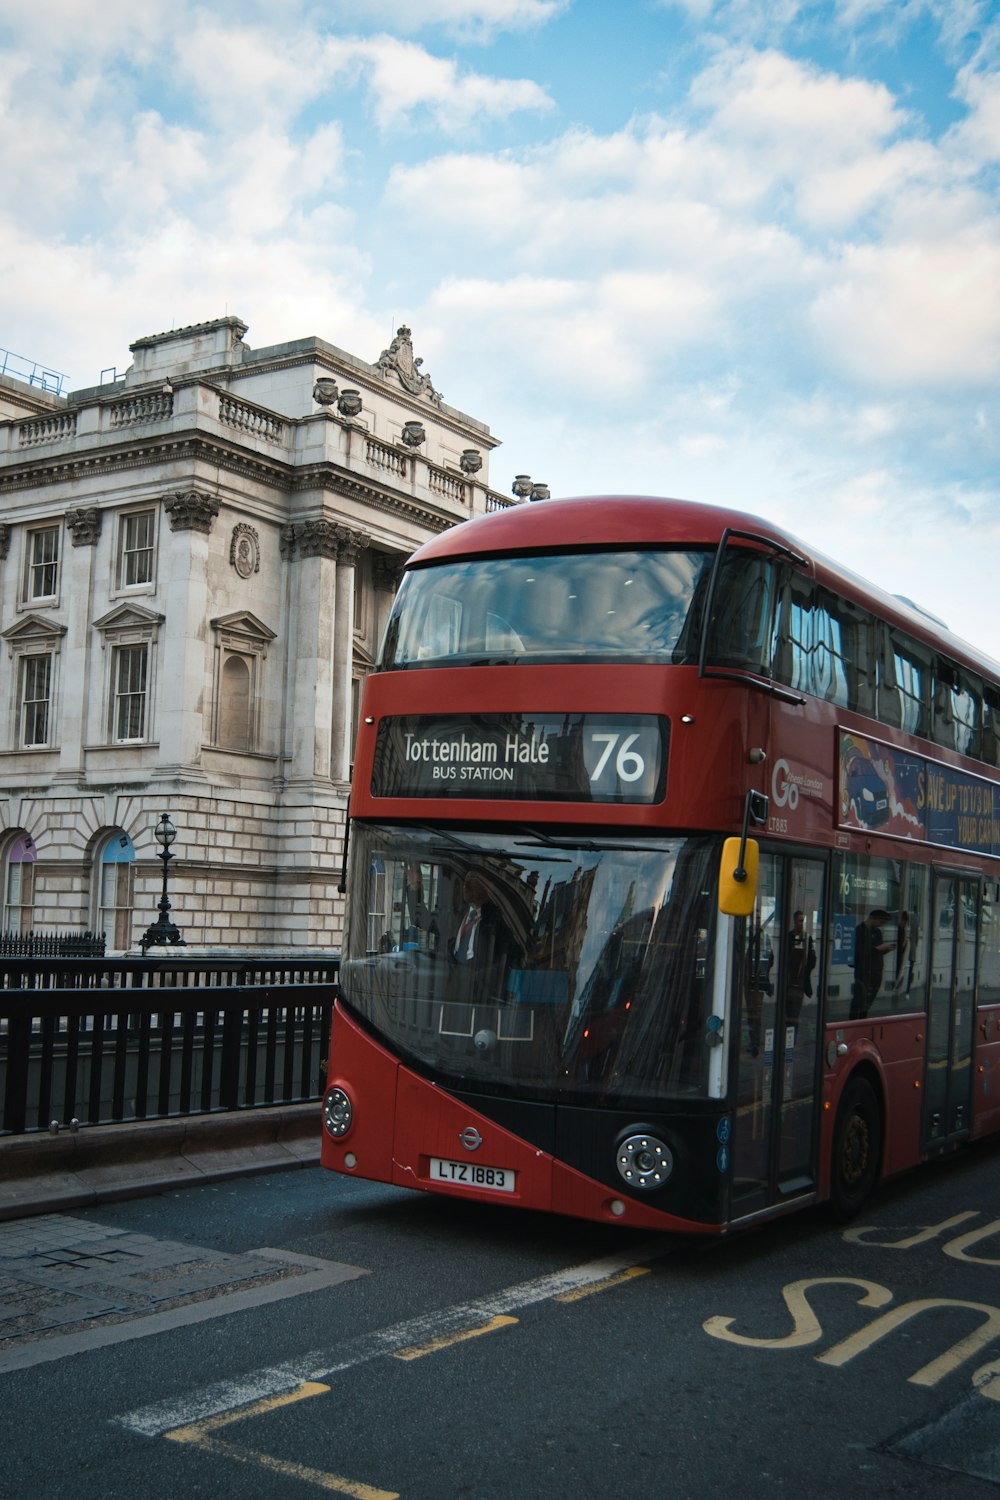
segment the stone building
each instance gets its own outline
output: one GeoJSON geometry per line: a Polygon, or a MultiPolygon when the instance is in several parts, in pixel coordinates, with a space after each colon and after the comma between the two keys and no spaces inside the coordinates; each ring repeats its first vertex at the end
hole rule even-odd
{"type": "Polygon", "coordinates": [[[445,404],[416,358],[405,326],[374,364],[313,337],[251,351],[240,319],[229,317],[137,340],[126,376],[66,396],[6,375],[0,383],[0,930],[103,930],[110,952],[134,947],[156,915],[162,869],[152,831],[164,811],[178,828],[169,887],[174,916],[188,943],[285,948],[336,947],[341,929],[340,866],[360,684],[374,660],[402,563],[415,546],[458,521],[513,502],[488,489],[489,456],[496,443],[486,425],[445,404]]]}

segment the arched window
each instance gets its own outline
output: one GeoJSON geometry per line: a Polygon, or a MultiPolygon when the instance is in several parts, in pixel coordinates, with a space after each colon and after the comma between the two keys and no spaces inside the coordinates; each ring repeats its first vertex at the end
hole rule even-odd
{"type": "Polygon", "coordinates": [[[34,869],[36,850],[33,839],[23,831],[16,831],[5,852],[3,860],[3,917],[1,927],[4,932],[27,934],[32,930],[34,923],[34,869]]]}
{"type": "Polygon", "coordinates": [[[105,936],[107,950],[122,952],[132,946],[132,928],[135,850],[131,838],[120,830],[115,830],[99,848],[96,869],[98,890],[97,931],[105,936]]]}
{"type": "Polygon", "coordinates": [[[219,748],[234,751],[248,751],[251,747],[251,675],[250,666],[244,657],[237,655],[226,655],[222,668],[219,702],[219,748]]]}

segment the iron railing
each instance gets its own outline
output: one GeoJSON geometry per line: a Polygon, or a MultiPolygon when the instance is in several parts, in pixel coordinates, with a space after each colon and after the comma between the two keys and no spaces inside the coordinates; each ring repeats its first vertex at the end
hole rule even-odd
{"type": "Polygon", "coordinates": [[[339,957],[329,955],[294,958],[179,959],[162,957],[113,959],[7,959],[0,961],[0,1101],[3,1133],[20,1134],[57,1128],[240,1110],[317,1100],[322,1093],[339,957]]]}
{"type": "Polygon", "coordinates": [[[106,950],[106,935],[89,932],[71,932],[55,933],[31,931],[25,934],[10,930],[0,933],[0,959],[13,958],[102,957],[106,950]]]}

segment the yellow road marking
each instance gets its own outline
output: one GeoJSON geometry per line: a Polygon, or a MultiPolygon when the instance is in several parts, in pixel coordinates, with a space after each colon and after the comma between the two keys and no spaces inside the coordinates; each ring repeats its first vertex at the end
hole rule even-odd
{"type": "Polygon", "coordinates": [[[240,1447],[213,1437],[212,1433],[230,1424],[264,1415],[283,1407],[329,1391],[330,1387],[319,1382],[304,1382],[293,1391],[266,1398],[190,1425],[165,1432],[163,1436],[173,1441],[184,1443],[243,1464],[260,1467],[271,1472],[298,1479],[329,1492],[348,1496],[355,1500],[400,1500],[399,1493],[382,1490],[372,1486],[302,1464],[280,1460],[268,1454],[240,1447]]]}
{"type": "Polygon", "coordinates": [[[206,1436],[196,1444],[200,1450],[210,1452],[244,1464],[260,1467],[269,1471],[300,1480],[332,1493],[349,1496],[354,1500],[400,1500],[400,1492],[390,1492],[301,1464],[279,1460],[270,1455],[239,1447],[206,1436]]]}
{"type": "Polygon", "coordinates": [[[842,1367],[898,1327],[923,1311],[944,1307],[967,1309],[985,1315],[980,1327],[953,1345],[950,1349],[908,1378],[909,1383],[930,1387],[938,1383],[943,1377],[952,1373],[966,1360],[979,1352],[1000,1336],[1000,1309],[975,1302],[941,1298],[916,1300],[895,1308],[817,1357],[817,1362],[836,1367],[842,1367]]]}
{"type": "Polygon", "coordinates": [[[302,1382],[295,1390],[266,1398],[202,1420],[189,1426],[178,1428],[165,1432],[163,1436],[174,1441],[199,1443],[203,1436],[231,1423],[265,1414],[282,1407],[329,1391],[330,1386],[317,1382],[302,1382]]]}
{"type": "Polygon", "coordinates": [[[586,1297],[612,1288],[649,1273],[650,1268],[643,1266],[631,1266],[601,1281],[577,1288],[571,1291],[557,1295],[554,1300],[561,1303],[571,1303],[586,1297]]]}
{"type": "Polygon", "coordinates": [[[449,1335],[444,1335],[425,1344],[406,1348],[395,1352],[393,1357],[407,1362],[452,1346],[459,1343],[517,1323],[518,1319],[510,1316],[496,1315],[486,1324],[449,1335]]]}

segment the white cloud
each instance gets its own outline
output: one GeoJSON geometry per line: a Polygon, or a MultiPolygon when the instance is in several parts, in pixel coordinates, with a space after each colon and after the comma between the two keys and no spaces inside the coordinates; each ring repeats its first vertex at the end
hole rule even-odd
{"type": "Polygon", "coordinates": [[[355,63],[361,66],[374,96],[374,114],[381,129],[388,130],[426,111],[439,129],[452,133],[524,110],[545,111],[552,108],[552,100],[543,88],[529,80],[503,80],[461,70],[454,60],[434,56],[424,48],[386,35],[371,39],[357,39],[336,44],[335,50],[347,65],[355,63]]]}
{"type": "Polygon", "coordinates": [[[864,386],[922,386],[950,390],[993,383],[1000,375],[1000,245],[995,238],[957,237],[944,244],[915,243],[848,248],[840,270],[813,303],[811,321],[828,352],[846,374],[864,386]]]}
{"type": "Polygon", "coordinates": [[[679,277],[650,277],[634,273],[611,273],[595,280],[577,281],[519,276],[500,282],[458,278],[440,285],[427,308],[437,325],[465,341],[459,330],[475,324],[478,343],[505,350],[504,362],[490,365],[494,382],[508,389],[529,380],[533,389],[561,389],[571,400],[582,396],[619,409],[646,389],[654,350],[662,360],[665,348],[682,358],[685,347],[709,332],[718,313],[711,294],[695,281],[679,277]]]}
{"type": "Polygon", "coordinates": [[[945,146],[967,157],[973,166],[986,166],[1000,162],[1000,71],[985,71],[969,66],[959,72],[955,92],[968,109],[968,115],[948,133],[945,146]]]}
{"type": "Polygon", "coordinates": [[[494,463],[494,484],[523,470],[561,490],[628,489],[684,494],[767,514],[861,571],[928,603],[941,570],[936,525],[969,539],[977,570],[998,493],[982,476],[1000,471],[996,397],[1000,360],[1000,241],[995,172],[1000,142],[996,47],[980,0],[786,0],[688,0],[696,53],[677,47],[666,79],[655,73],[679,5],[643,17],[644,90],[619,95],[591,57],[599,114],[568,88],[561,54],[546,76],[545,25],[585,63],[589,7],[551,0],[230,0],[47,0],[43,6],[0,0],[0,131],[17,145],[0,156],[0,336],[9,347],[65,369],[75,386],[94,382],[102,365],[128,364],[127,342],[148,332],[233,312],[249,321],[252,346],[314,333],[373,360],[404,317],[447,400],[489,422],[507,444],[494,463]],[[883,84],[862,44],[888,26],[958,14],[984,22],[977,42],[953,26],[948,45],[960,121],[941,137],[883,84]],[[534,28],[523,66],[487,49],[491,36],[534,28]],[[828,61],[849,38],[858,64],[808,61],[808,37],[822,24],[828,61]],[[795,57],[778,44],[793,25],[795,57]],[[632,114],[637,97],[660,113],[632,114]],[[709,61],[692,79],[693,55],[709,61]]]}

